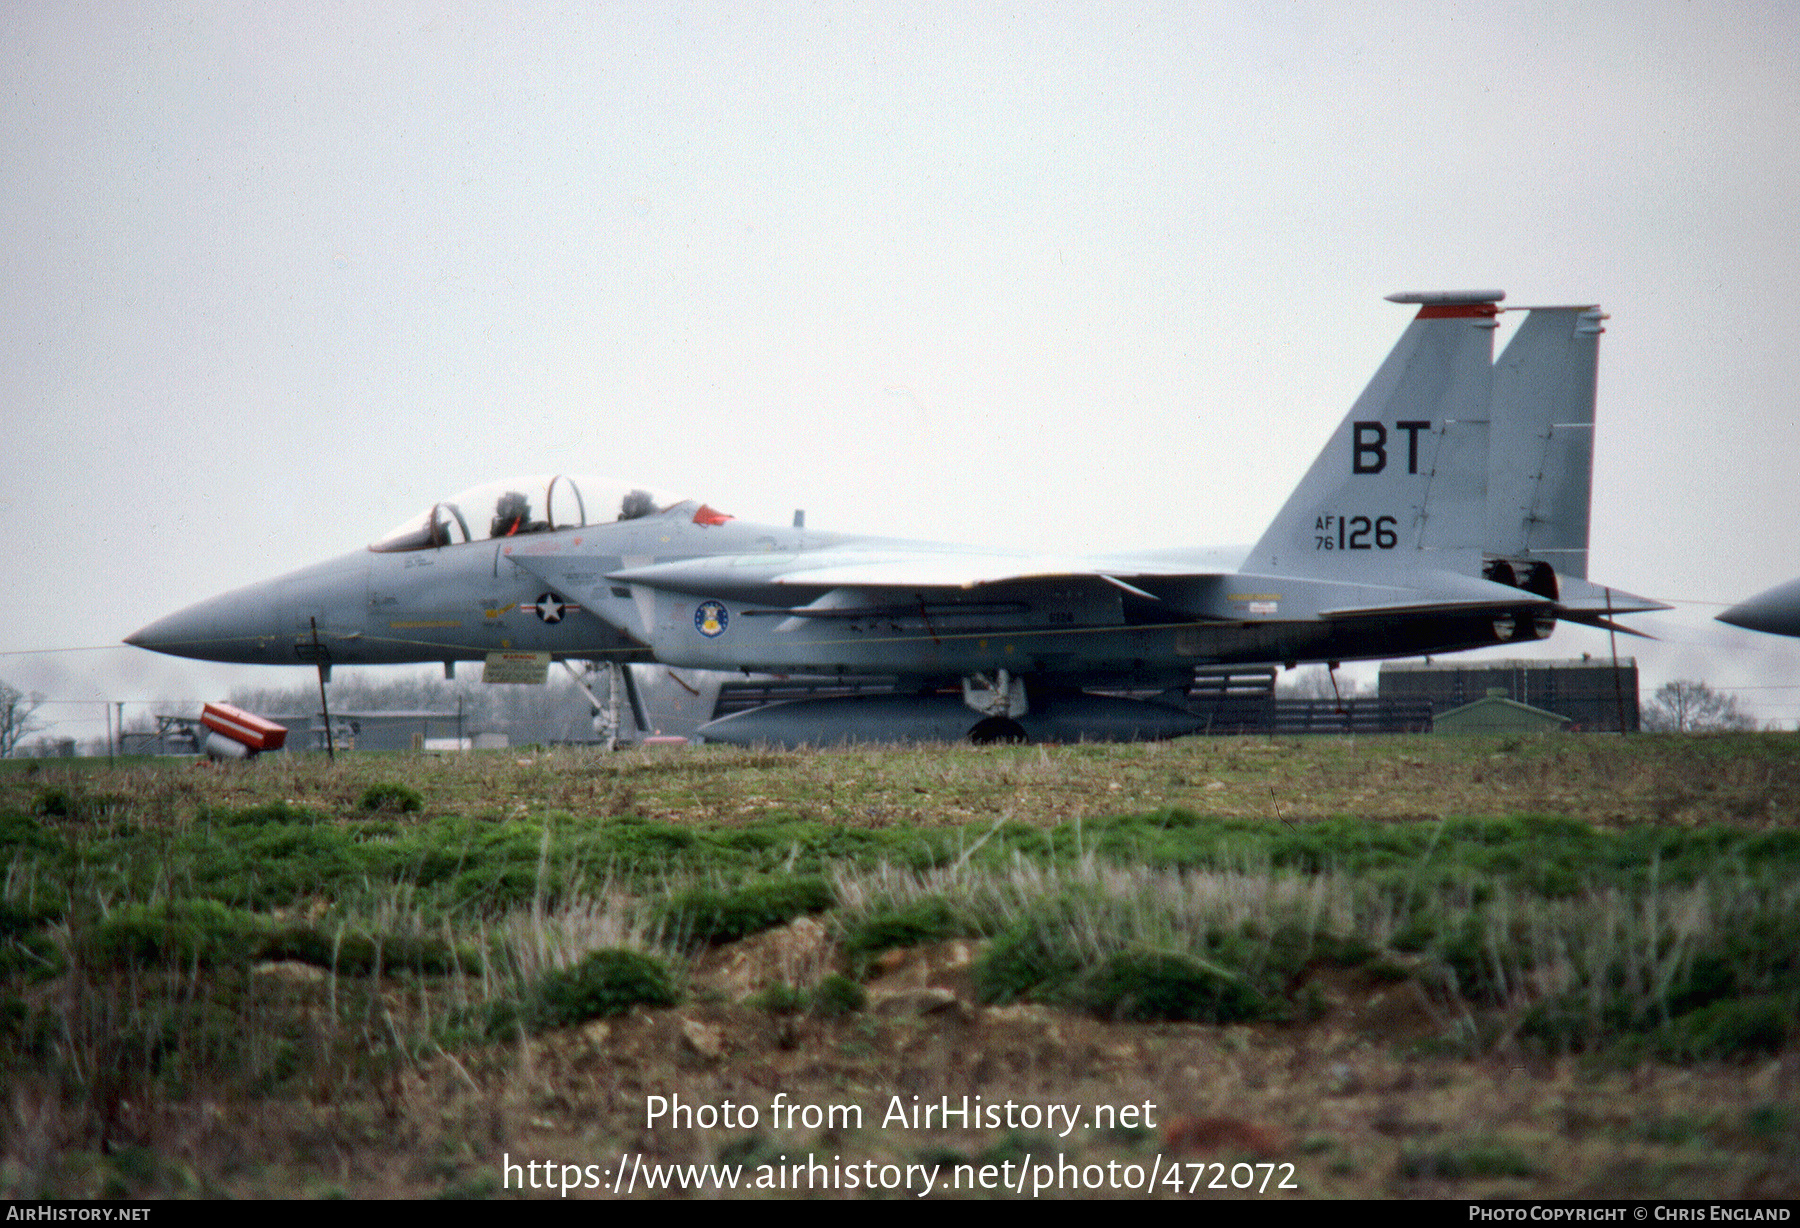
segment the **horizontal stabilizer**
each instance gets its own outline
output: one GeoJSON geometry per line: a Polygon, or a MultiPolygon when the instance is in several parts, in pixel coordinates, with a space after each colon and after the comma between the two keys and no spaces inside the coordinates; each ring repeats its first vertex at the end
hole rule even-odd
{"type": "Polygon", "coordinates": [[[1493,614],[1497,615],[1525,609],[1553,609],[1552,602],[1524,594],[1524,599],[1451,601],[1423,600],[1411,603],[1340,608],[1320,611],[1320,618],[1337,620],[1361,618],[1434,615],[1447,616],[1493,614]]]}
{"type": "Polygon", "coordinates": [[[1321,609],[1318,617],[1329,619],[1345,619],[1421,615],[1463,615],[1496,614],[1527,609],[1552,609],[1554,604],[1547,599],[1513,587],[1455,573],[1431,572],[1420,577],[1416,586],[1392,591],[1393,595],[1383,599],[1321,609]]]}
{"type": "Polygon", "coordinates": [[[1566,621],[1613,633],[1619,633],[1654,641],[1657,637],[1613,621],[1604,616],[1577,612],[1564,612],[1561,617],[1566,621]]]}
{"type": "Polygon", "coordinates": [[[1580,615],[1594,615],[1604,617],[1626,614],[1665,611],[1672,609],[1670,605],[1655,600],[1574,577],[1559,576],[1559,598],[1557,603],[1565,616],[1575,621],[1583,621],[1580,615]]]}

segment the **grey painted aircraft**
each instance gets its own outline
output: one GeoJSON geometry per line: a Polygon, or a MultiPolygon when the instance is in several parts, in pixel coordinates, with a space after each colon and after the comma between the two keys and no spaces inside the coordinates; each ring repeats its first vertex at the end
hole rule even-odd
{"type": "MultiPolygon", "coordinates": [[[[558,660],[823,677],[886,675],[899,681],[894,693],[793,701],[734,714],[701,729],[709,740],[824,743],[929,738],[1131,739],[1191,733],[1199,723],[1182,701],[1197,666],[1321,662],[1437,654],[1544,638],[1559,619],[1611,628],[1613,615],[1668,608],[1586,579],[1597,344],[1604,316],[1590,305],[1533,307],[1496,363],[1492,350],[1501,291],[1392,294],[1420,310],[1271,525],[1247,555],[1200,550],[1064,558],[829,533],[805,527],[746,524],[703,503],[566,474],[498,482],[442,500],[361,551],[202,602],[141,629],[126,642],[174,655],[225,662],[334,665],[487,660],[490,678],[514,653],[558,660]]],[[[631,670],[608,670],[632,698],[631,670]]],[[[617,682],[603,705],[617,718],[617,682]]]]}
{"type": "Polygon", "coordinates": [[[1716,616],[1717,620],[1746,629],[1777,635],[1800,637],[1800,578],[1777,586],[1744,601],[1716,616]]]}

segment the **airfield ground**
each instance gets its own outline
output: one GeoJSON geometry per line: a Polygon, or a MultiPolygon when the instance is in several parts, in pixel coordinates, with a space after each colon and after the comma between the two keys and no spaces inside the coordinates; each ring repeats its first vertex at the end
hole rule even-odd
{"type": "Polygon", "coordinates": [[[935,1196],[1007,1197],[1002,1180],[1061,1197],[1787,1197],[1800,1186],[1800,737],[1757,734],[1702,737],[1192,739],[1153,745],[764,752],[727,748],[270,757],[221,767],[179,761],[0,763],[0,831],[7,871],[0,912],[0,1196],[311,1197],[551,1195],[592,1196],[727,1194],[668,1165],[721,1165],[770,1194],[915,1195],[932,1171],[935,1196]],[[1002,1116],[975,1129],[910,1114],[967,1097],[1002,1116]]]}

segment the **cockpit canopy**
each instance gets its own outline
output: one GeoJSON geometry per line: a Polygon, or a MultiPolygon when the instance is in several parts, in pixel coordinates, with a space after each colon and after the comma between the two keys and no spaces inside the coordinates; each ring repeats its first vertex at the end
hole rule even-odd
{"type": "Polygon", "coordinates": [[[643,518],[665,512],[683,501],[645,488],[588,476],[557,474],[514,478],[483,484],[440,502],[414,516],[369,546],[375,552],[403,552],[643,518]]]}

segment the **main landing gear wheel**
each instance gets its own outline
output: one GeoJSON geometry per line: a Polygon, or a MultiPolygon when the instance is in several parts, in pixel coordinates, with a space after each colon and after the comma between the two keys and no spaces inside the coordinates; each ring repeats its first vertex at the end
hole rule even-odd
{"type": "Polygon", "coordinates": [[[1008,717],[990,716],[978,721],[968,732],[968,740],[975,745],[1022,744],[1029,742],[1028,734],[1020,723],[1008,717]]]}

